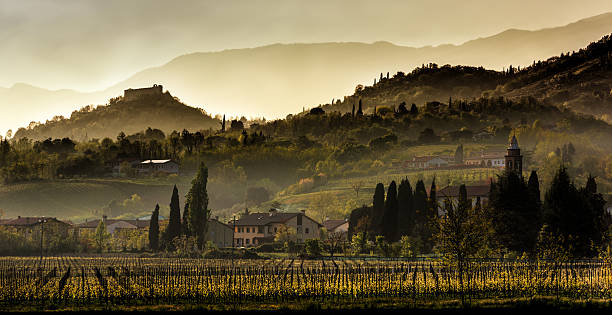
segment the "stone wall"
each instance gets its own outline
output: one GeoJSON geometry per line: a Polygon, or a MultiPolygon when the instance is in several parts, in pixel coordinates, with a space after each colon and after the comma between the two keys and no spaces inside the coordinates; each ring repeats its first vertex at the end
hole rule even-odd
{"type": "Polygon", "coordinates": [[[130,89],[124,90],[124,98],[123,96],[124,101],[132,101],[144,98],[154,97],[157,98],[161,97],[162,93],[162,85],[155,84],[153,87],[134,89],[130,89]]]}

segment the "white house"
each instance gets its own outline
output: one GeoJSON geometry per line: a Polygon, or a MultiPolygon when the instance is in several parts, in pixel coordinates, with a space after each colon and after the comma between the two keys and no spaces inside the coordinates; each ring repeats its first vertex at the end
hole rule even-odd
{"type": "Polygon", "coordinates": [[[449,158],[446,158],[438,156],[415,156],[412,160],[407,162],[407,166],[410,168],[418,168],[422,169],[433,168],[444,167],[449,165],[449,158]]]}
{"type": "Polygon", "coordinates": [[[146,160],[137,165],[136,169],[138,173],[144,173],[161,172],[171,174],[178,174],[179,170],[179,164],[169,159],[167,160],[146,160]]]}

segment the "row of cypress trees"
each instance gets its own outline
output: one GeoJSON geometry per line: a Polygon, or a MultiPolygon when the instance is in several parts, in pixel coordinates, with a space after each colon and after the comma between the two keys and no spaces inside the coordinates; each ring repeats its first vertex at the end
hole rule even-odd
{"type": "Polygon", "coordinates": [[[196,177],[192,180],[192,186],[186,198],[183,214],[181,221],[180,205],[178,191],[178,187],[174,186],[170,204],[169,222],[160,239],[159,235],[159,225],[158,221],[159,213],[159,206],[158,204],[153,212],[150,223],[149,238],[150,247],[153,251],[160,249],[160,240],[162,247],[168,250],[174,250],[173,241],[175,238],[183,235],[195,238],[199,247],[202,248],[204,244],[208,221],[210,217],[210,211],[208,207],[207,181],[208,175],[208,169],[202,161],[199,167],[196,177]]]}
{"type": "Polygon", "coordinates": [[[375,235],[383,235],[387,241],[392,242],[398,241],[403,236],[409,236],[420,238],[426,244],[430,243],[432,233],[429,222],[437,215],[436,186],[435,177],[432,182],[429,197],[423,180],[418,180],[414,192],[409,179],[403,178],[398,186],[394,180],[388,186],[386,195],[383,183],[378,183],[375,189],[372,207],[364,206],[352,211],[350,221],[350,234],[361,232],[368,232],[372,238],[375,235]]]}

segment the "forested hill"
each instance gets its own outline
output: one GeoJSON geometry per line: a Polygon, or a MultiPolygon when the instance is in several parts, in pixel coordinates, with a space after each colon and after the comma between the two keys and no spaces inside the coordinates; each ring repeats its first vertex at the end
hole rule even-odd
{"type": "Polygon", "coordinates": [[[130,134],[136,133],[151,127],[159,129],[166,133],[170,133],[174,130],[186,130],[194,131],[220,128],[220,121],[211,117],[204,110],[185,105],[166,91],[159,98],[143,98],[131,101],[124,101],[122,97],[112,98],[107,105],[94,106],[87,106],[73,112],[69,118],[58,116],[42,124],[31,124],[26,128],[20,128],[13,137],[17,139],[25,137],[36,140],[51,138],[60,138],[67,137],[78,140],[97,138],[102,139],[106,137],[115,138],[120,131],[130,134]]]}
{"type": "Polygon", "coordinates": [[[487,70],[481,67],[474,67],[427,64],[415,69],[407,74],[400,72],[394,74],[382,73],[373,77],[373,86],[357,86],[354,94],[321,107],[326,111],[348,112],[362,100],[363,111],[370,111],[377,106],[397,107],[401,102],[420,104],[431,101],[445,101],[449,99],[468,99],[482,97],[494,97],[501,96],[512,99],[518,99],[529,96],[533,97],[544,103],[570,108],[578,112],[594,115],[612,122],[612,37],[607,36],[578,51],[552,57],[545,61],[538,61],[525,68],[509,67],[503,71],[487,70]]]}

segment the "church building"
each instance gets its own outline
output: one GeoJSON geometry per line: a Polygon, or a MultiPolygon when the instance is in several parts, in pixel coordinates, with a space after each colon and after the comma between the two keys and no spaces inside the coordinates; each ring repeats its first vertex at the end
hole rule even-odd
{"type": "Polygon", "coordinates": [[[514,134],[507,149],[507,154],[505,157],[505,162],[506,170],[511,171],[515,171],[522,177],[522,156],[520,153],[520,149],[518,145],[518,142],[514,134]]]}

